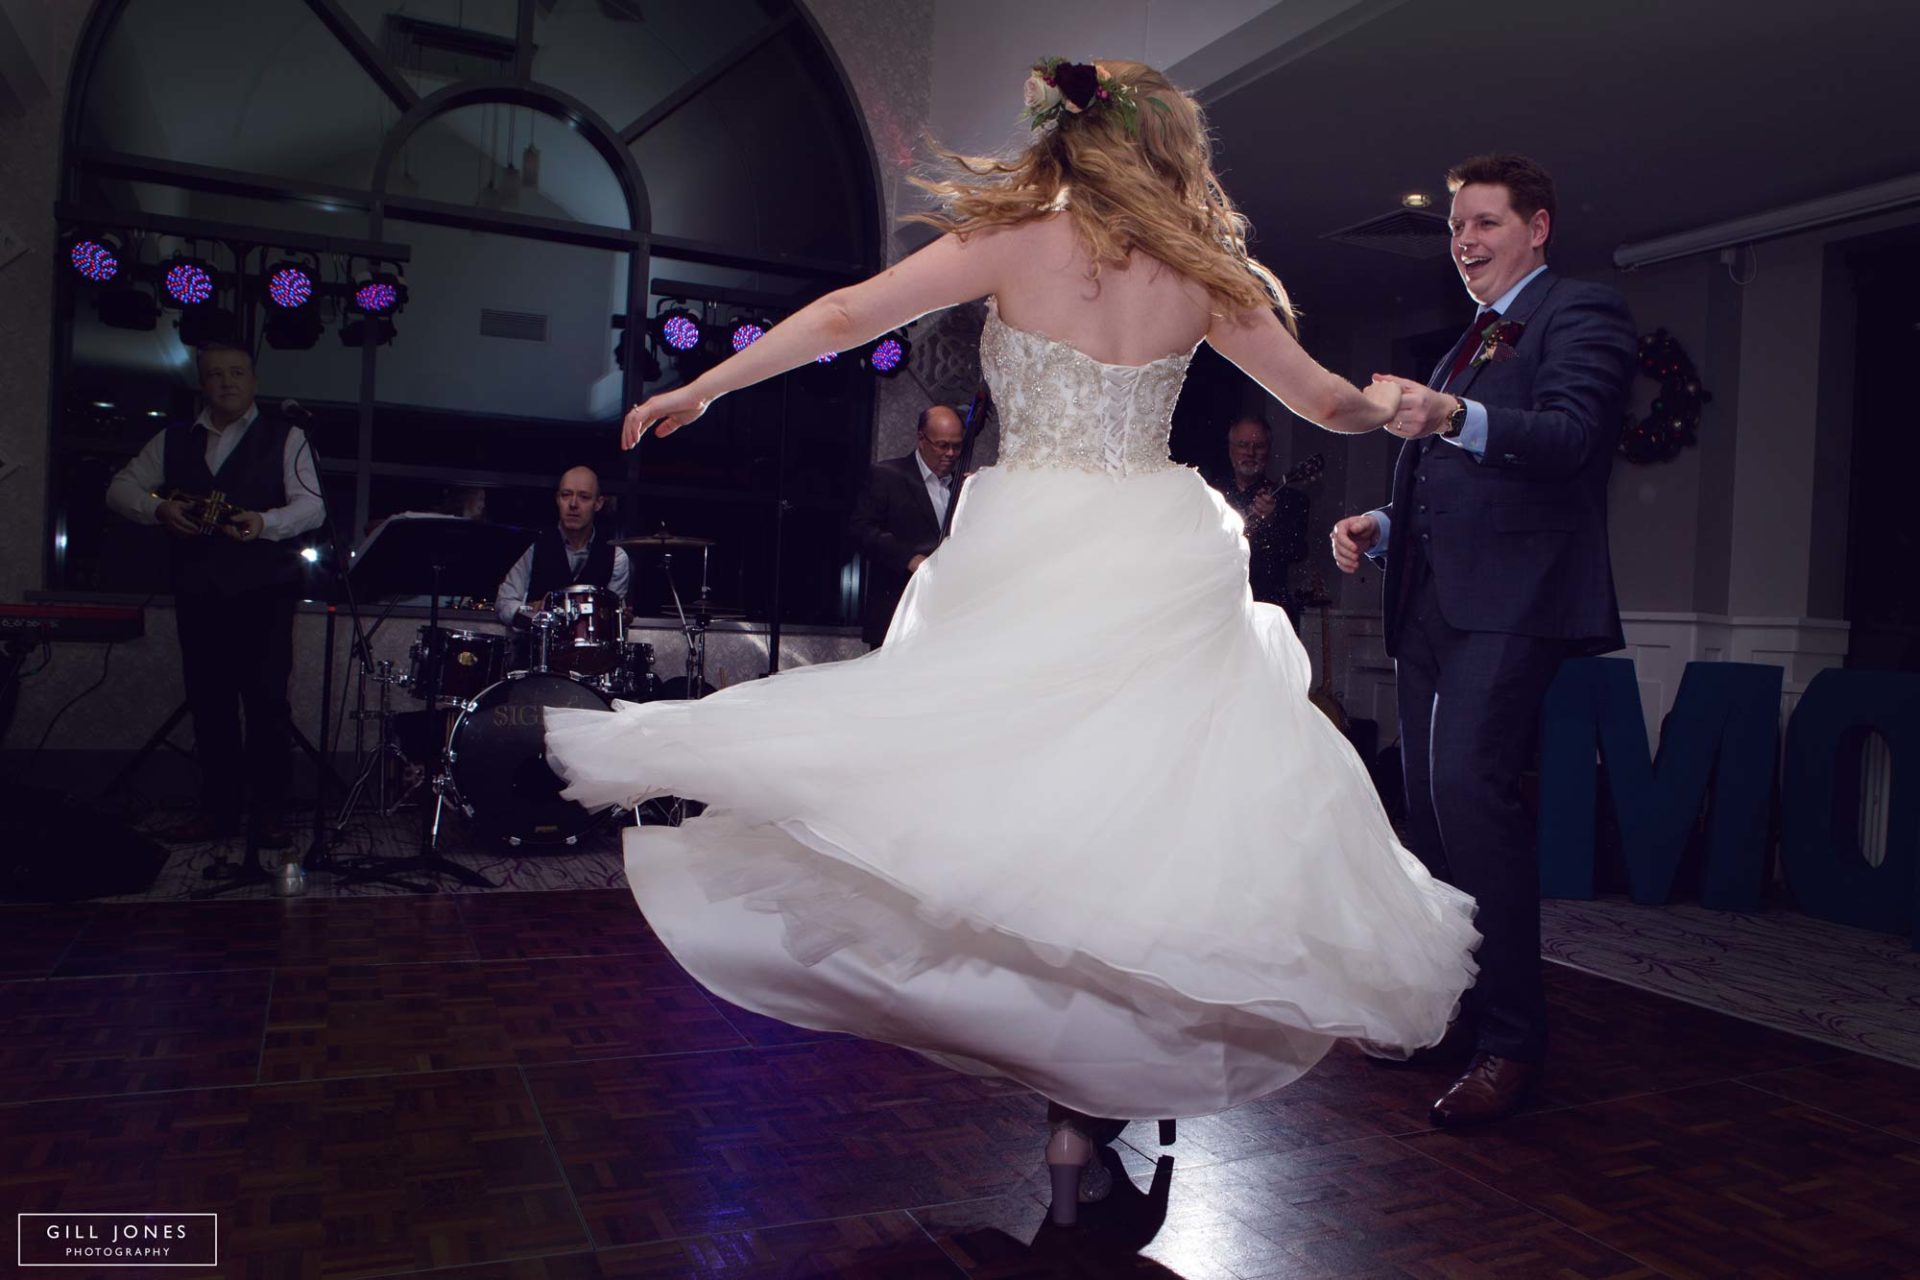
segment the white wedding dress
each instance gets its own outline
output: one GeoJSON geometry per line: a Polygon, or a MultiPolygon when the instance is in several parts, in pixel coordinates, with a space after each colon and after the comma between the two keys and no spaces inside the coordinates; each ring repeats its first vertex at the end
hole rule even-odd
{"type": "Polygon", "coordinates": [[[953,535],[911,579],[883,648],[853,661],[793,670],[698,700],[548,712],[548,762],[571,783],[566,794],[593,808],[676,794],[711,806],[681,827],[641,826],[626,833],[627,876],[647,919],[679,961],[719,997],[788,1022],[894,1042],[966,1071],[1008,1076],[1080,1112],[1127,1119],[1212,1113],[1289,1084],[1344,1036],[1409,1049],[1437,1042],[1475,972],[1471,898],[1435,880],[1397,843],[1357,754],[1308,699],[1309,663],[1283,612],[1250,599],[1242,522],[1192,470],[1168,461],[1169,422],[1190,355],[1119,367],[1002,322],[990,306],[980,354],[1001,418],[1001,461],[965,485],[953,535]]]}

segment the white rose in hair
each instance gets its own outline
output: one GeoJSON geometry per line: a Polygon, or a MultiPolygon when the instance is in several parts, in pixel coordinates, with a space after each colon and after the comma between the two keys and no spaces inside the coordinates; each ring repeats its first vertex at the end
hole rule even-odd
{"type": "Polygon", "coordinates": [[[1060,94],[1056,87],[1047,83],[1037,71],[1029,76],[1024,87],[1024,104],[1029,112],[1037,114],[1049,110],[1060,103],[1060,94]]]}

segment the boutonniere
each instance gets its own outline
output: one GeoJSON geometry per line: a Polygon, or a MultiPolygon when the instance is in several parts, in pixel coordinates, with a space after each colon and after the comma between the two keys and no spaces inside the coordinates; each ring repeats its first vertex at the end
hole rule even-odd
{"type": "Polygon", "coordinates": [[[1490,326],[1483,335],[1480,347],[1470,362],[1470,368],[1477,368],[1491,361],[1501,361],[1513,359],[1517,354],[1515,348],[1525,327],[1519,320],[1501,319],[1490,326]]]}

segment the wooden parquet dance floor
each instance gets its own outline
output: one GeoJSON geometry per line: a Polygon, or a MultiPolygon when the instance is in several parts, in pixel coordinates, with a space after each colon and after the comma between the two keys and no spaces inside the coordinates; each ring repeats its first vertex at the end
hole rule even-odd
{"type": "Polygon", "coordinates": [[[709,998],[668,958],[623,890],[0,909],[0,1178],[6,1212],[218,1212],[220,1267],[175,1274],[319,1280],[430,1274],[438,1280],[598,1280],[615,1277],[1527,1277],[1920,1277],[1920,1073],[1557,966],[1548,969],[1558,1034],[1551,1074],[1526,1114],[1477,1132],[1435,1133],[1424,1118],[1446,1070],[1382,1066],[1343,1049],[1297,1086],[1259,1104],[1185,1124],[1171,1149],[1138,1124],[1109,1156],[1126,1176],[1072,1233],[1045,1226],[1041,1101],[1008,1083],[959,1076],[898,1049],[786,1027],[709,998]]]}

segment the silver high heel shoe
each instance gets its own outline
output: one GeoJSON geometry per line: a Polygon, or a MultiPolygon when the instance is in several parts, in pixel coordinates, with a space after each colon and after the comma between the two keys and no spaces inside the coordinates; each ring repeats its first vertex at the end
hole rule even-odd
{"type": "Polygon", "coordinates": [[[1062,1227],[1076,1225],[1079,1204],[1099,1201],[1110,1193],[1113,1178],[1100,1155],[1101,1148],[1071,1120],[1058,1120],[1052,1123],[1045,1153],[1052,1189],[1051,1222],[1062,1227]]]}

